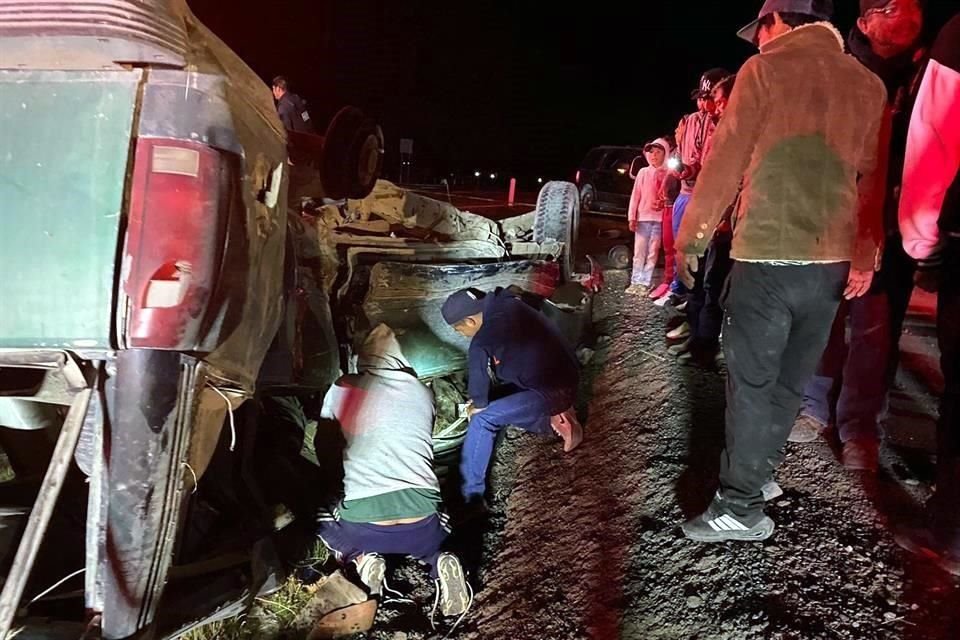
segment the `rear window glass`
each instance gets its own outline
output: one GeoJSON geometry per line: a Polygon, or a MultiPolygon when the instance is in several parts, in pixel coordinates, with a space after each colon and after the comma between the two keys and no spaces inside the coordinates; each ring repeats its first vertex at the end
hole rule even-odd
{"type": "Polygon", "coordinates": [[[582,168],[589,169],[594,169],[598,167],[606,152],[604,149],[592,149],[586,156],[582,164],[582,168]]]}

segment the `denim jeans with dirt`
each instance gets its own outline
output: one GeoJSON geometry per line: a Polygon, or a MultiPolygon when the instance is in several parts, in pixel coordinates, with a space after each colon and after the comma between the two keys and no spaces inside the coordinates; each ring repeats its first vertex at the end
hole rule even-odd
{"type": "Polygon", "coordinates": [[[635,235],[633,266],[631,281],[632,285],[650,286],[659,255],[662,239],[662,224],[658,221],[642,221],[637,223],[635,235]]]}

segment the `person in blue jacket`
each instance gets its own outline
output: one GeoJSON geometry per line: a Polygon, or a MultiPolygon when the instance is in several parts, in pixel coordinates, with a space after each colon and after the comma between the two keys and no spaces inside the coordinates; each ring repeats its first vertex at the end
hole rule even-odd
{"type": "Polygon", "coordinates": [[[573,408],[579,382],[579,362],[551,321],[511,292],[500,288],[489,294],[470,288],[453,293],[442,306],[443,317],[457,332],[471,340],[468,355],[469,424],[461,458],[462,492],[466,503],[482,502],[486,486],[486,475],[498,432],[509,424],[537,434],[549,434],[551,429],[563,438],[565,452],[571,451],[581,443],[583,433],[573,408]]]}

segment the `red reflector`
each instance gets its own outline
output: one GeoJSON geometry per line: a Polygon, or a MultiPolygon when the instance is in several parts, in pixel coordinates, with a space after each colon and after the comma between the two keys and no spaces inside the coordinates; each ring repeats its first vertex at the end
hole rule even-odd
{"type": "Polygon", "coordinates": [[[128,267],[122,286],[129,300],[129,313],[126,338],[129,347],[181,350],[194,350],[202,339],[202,324],[219,269],[226,219],[221,219],[220,204],[229,201],[224,160],[220,152],[204,145],[174,140],[140,139],[136,148],[131,191],[125,262],[128,267]]]}

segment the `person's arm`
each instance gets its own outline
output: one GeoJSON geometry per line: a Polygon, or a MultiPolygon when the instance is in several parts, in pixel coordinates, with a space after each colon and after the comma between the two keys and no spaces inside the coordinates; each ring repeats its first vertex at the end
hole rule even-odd
{"type": "Polygon", "coordinates": [[[486,408],[489,402],[490,380],[488,372],[489,355],[486,350],[481,347],[471,345],[468,354],[468,395],[475,408],[481,409],[486,408]]]}
{"type": "Polygon", "coordinates": [[[285,129],[292,131],[296,130],[295,127],[294,117],[296,117],[295,110],[290,100],[282,99],[278,102],[277,111],[278,115],[285,129]]]}
{"type": "Polygon", "coordinates": [[[715,133],[715,125],[710,116],[705,116],[703,122],[703,126],[706,130],[702,147],[698,147],[694,145],[689,157],[689,162],[685,164],[682,177],[686,180],[697,180],[702,171],[703,166],[706,156],[707,149],[715,133]]]}
{"type": "Polygon", "coordinates": [[[638,218],[638,209],[642,196],[642,183],[644,170],[642,168],[637,174],[632,191],[630,201],[628,207],[628,224],[632,232],[635,231],[638,218]]]}
{"type": "Polygon", "coordinates": [[[871,118],[864,141],[864,147],[858,172],[860,177],[857,183],[857,230],[851,264],[853,270],[864,272],[873,272],[879,269],[879,259],[885,236],[883,217],[884,204],[887,194],[887,179],[892,130],[892,112],[886,105],[886,90],[879,86],[877,101],[872,110],[876,114],[871,116],[871,110],[867,110],[863,113],[871,118]]]}
{"type": "Polygon", "coordinates": [[[676,241],[678,252],[690,256],[702,256],[728,204],[734,200],[742,177],[748,166],[756,143],[764,125],[769,107],[767,99],[767,84],[764,77],[764,63],[758,55],[745,62],[740,72],[728,106],[711,142],[711,161],[702,168],[691,201],[684,215],[676,241]]]}
{"type": "Polygon", "coordinates": [[[936,250],[940,242],[938,222],[947,192],[956,178],[960,161],[960,46],[956,43],[960,36],[960,17],[955,19],[944,28],[933,49],[932,56],[918,94],[909,129],[899,213],[899,221],[905,251],[914,258],[922,260],[930,257],[936,250]]]}

